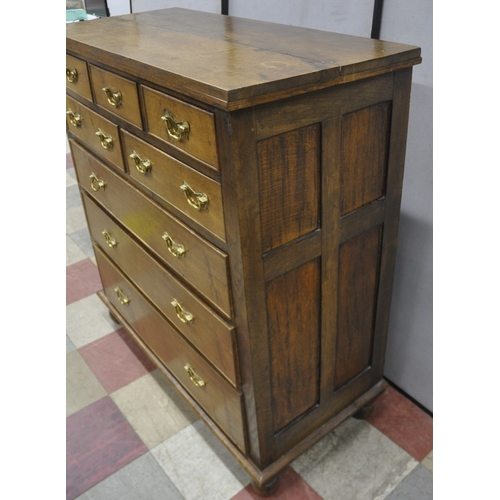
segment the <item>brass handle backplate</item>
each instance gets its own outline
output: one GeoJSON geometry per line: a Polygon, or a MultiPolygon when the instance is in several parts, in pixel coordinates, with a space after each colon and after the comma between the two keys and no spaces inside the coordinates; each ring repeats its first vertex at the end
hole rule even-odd
{"type": "Polygon", "coordinates": [[[69,107],[66,113],[68,116],[70,122],[73,126],[77,127],[81,127],[82,123],[82,119],[81,115],[72,111],[69,107]]]}
{"type": "Polygon", "coordinates": [[[67,80],[71,83],[76,83],[78,80],[78,72],[76,68],[74,68],[66,67],[66,76],[67,80]]]}
{"type": "Polygon", "coordinates": [[[105,189],[106,183],[102,180],[101,180],[93,173],[91,173],[90,177],[89,175],[90,181],[91,189],[96,192],[97,192],[101,189],[105,189]]]}
{"type": "Polygon", "coordinates": [[[188,324],[193,322],[195,318],[192,313],[189,312],[183,309],[180,303],[174,298],[171,304],[175,309],[177,317],[183,322],[183,323],[188,324]]]}
{"type": "Polygon", "coordinates": [[[113,90],[109,87],[107,86],[102,89],[105,94],[110,105],[117,108],[118,107],[122,104],[122,94],[120,90],[113,90]]]}
{"type": "Polygon", "coordinates": [[[198,211],[204,209],[208,210],[208,200],[209,202],[208,196],[204,193],[198,193],[193,190],[184,180],[180,188],[184,193],[189,205],[198,211]]]}
{"type": "Polygon", "coordinates": [[[185,255],[186,251],[185,247],[181,244],[175,242],[167,232],[165,232],[162,237],[162,238],[166,243],[167,247],[169,251],[173,256],[177,258],[181,257],[185,255]]]}
{"type": "Polygon", "coordinates": [[[161,118],[165,123],[166,129],[169,137],[176,141],[181,141],[184,137],[188,140],[188,135],[190,131],[190,123],[184,120],[180,121],[175,120],[173,115],[170,111],[166,110],[164,114],[161,118]]]}
{"type": "Polygon", "coordinates": [[[114,288],[114,291],[117,295],[119,301],[122,305],[126,305],[130,302],[130,298],[126,297],[123,293],[121,289],[119,287],[115,287],[117,288],[114,288]]]}
{"type": "Polygon", "coordinates": [[[113,139],[111,136],[107,136],[101,129],[98,129],[95,135],[98,136],[102,147],[106,150],[111,150],[113,147],[113,139]]]}
{"type": "Polygon", "coordinates": [[[187,363],[184,367],[190,378],[194,385],[198,387],[203,388],[206,386],[206,382],[199,376],[196,374],[192,367],[188,364],[187,363]]]}
{"type": "Polygon", "coordinates": [[[118,243],[117,243],[116,239],[113,238],[107,230],[103,230],[102,233],[107,244],[110,248],[116,247],[118,243]]]}
{"type": "Polygon", "coordinates": [[[133,149],[132,154],[129,155],[133,160],[135,164],[137,169],[140,173],[145,175],[146,174],[151,171],[152,167],[152,162],[148,159],[142,159],[133,149]]]}

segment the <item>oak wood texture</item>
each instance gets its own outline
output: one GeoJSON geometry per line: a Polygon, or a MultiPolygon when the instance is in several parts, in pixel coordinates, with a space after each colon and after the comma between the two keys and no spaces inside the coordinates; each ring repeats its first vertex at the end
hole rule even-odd
{"type": "Polygon", "coordinates": [[[215,313],[192,293],[178,280],[158,263],[115,222],[94,202],[85,194],[82,199],[89,222],[89,227],[92,238],[105,254],[128,276],[134,284],[193,345],[236,387],[239,383],[234,342],[234,328],[215,313]],[[172,302],[175,298],[186,312],[192,314],[194,318],[191,322],[185,323],[177,316],[177,312],[172,302]],[[115,240],[114,246],[109,246],[104,236],[103,230],[115,240]]]}
{"type": "Polygon", "coordinates": [[[67,54],[66,57],[66,68],[70,70],[76,70],[76,79],[70,82],[66,76],[66,87],[72,90],[88,100],[92,101],[92,92],[91,90],[87,64],[85,61],[67,54]]]}
{"type": "Polygon", "coordinates": [[[144,141],[122,130],[122,141],[125,158],[130,176],[155,193],[164,200],[175,207],[197,223],[209,230],[220,239],[225,242],[225,229],[222,205],[222,194],[220,184],[144,141]],[[208,198],[208,207],[197,210],[188,203],[185,193],[180,187],[185,181],[195,192],[205,194],[208,198]],[[150,161],[151,167],[147,173],[142,173],[137,167],[131,155],[134,151],[141,159],[150,161]]]}
{"type": "Polygon", "coordinates": [[[242,401],[241,394],[233,388],[198,354],[189,345],[175,330],[143,297],[102,252],[98,247],[94,247],[96,257],[103,285],[104,292],[116,309],[120,310],[121,314],[197,402],[204,408],[241,450],[245,453],[245,442],[242,401]],[[185,365],[190,365],[196,376],[200,377],[205,383],[204,387],[196,386],[185,369],[185,365]],[[127,304],[121,304],[116,292],[117,287],[129,301],[127,304]]]}
{"type": "Polygon", "coordinates": [[[96,102],[98,105],[127,120],[142,129],[142,121],[139,103],[137,85],[135,82],[97,67],[90,65],[89,67],[91,80],[96,102]],[[121,98],[117,106],[113,106],[109,101],[103,89],[108,87],[114,92],[119,91],[121,98]]]}
{"type": "Polygon", "coordinates": [[[70,141],[76,171],[80,184],[94,198],[106,208],[108,212],[134,233],[136,237],[175,271],[187,280],[215,306],[227,316],[232,316],[228,291],[227,255],[201,238],[196,233],[169,214],[91,155],[74,141],[70,141]],[[166,232],[177,243],[185,247],[185,255],[176,258],[170,251],[163,237],[166,232]],[[107,187],[96,192],[91,189],[90,177],[92,173],[105,182],[107,187]]]}
{"type": "Polygon", "coordinates": [[[269,327],[269,345],[271,360],[271,379],[273,429],[276,434],[319,402],[319,392],[320,314],[320,260],[313,260],[280,276],[266,285],[266,297],[269,327]]]}
{"type": "Polygon", "coordinates": [[[319,218],[319,161],[320,155],[319,146],[319,127],[317,124],[272,137],[258,142],[259,172],[263,251],[267,252],[309,233],[318,228],[319,218]]]}
{"type": "Polygon", "coordinates": [[[142,90],[144,97],[146,120],[149,133],[194,156],[205,162],[218,171],[218,164],[213,114],[179,100],[171,96],[143,86],[142,90]],[[176,122],[182,122],[186,121],[189,125],[189,132],[179,140],[174,140],[169,134],[162,118],[166,111],[171,113],[176,122]]]}
{"type": "Polygon", "coordinates": [[[71,110],[74,113],[80,115],[82,125],[78,126],[73,125],[70,120],[70,116],[66,115],[67,126],[71,133],[80,139],[96,154],[101,157],[105,158],[122,170],[125,168],[123,162],[118,127],[113,123],[94,112],[74,99],[66,97],[67,111],[71,110]],[[99,130],[107,137],[111,137],[113,143],[111,148],[107,149],[103,148],[100,138],[95,134],[99,130]]]}
{"type": "Polygon", "coordinates": [[[105,289],[101,299],[231,452],[264,492],[287,465],[352,414],[361,415],[386,386],[382,380],[401,200],[412,66],[420,62],[420,49],[416,47],[179,9],[170,9],[105,19],[68,27],[67,52],[90,65],[93,73],[118,75],[137,86],[142,124],[137,125],[67,88],[76,105],[82,103],[117,126],[123,152],[123,171],[88,143],[91,138],[74,134],[70,142],[105,289]],[[197,192],[208,194],[208,212],[190,213],[178,183],[186,181],[197,192]],[[190,124],[189,134],[176,141],[170,138],[161,117],[166,110],[190,124]],[[180,359],[187,354],[208,383],[205,389],[193,385],[180,359]],[[184,257],[173,258],[161,237],[165,231],[186,249],[184,257]],[[192,323],[183,325],[169,302],[172,295],[195,317],[192,323]],[[140,174],[130,154],[134,151],[152,163],[150,171],[140,174]],[[118,281],[133,301],[122,306],[110,284],[118,281]],[[88,180],[92,172],[108,184],[95,192],[88,180]],[[109,248],[102,234],[104,225],[119,244],[109,248]],[[211,402],[204,398],[216,385],[218,393],[211,402]],[[139,303],[138,317],[130,314],[139,303]]]}

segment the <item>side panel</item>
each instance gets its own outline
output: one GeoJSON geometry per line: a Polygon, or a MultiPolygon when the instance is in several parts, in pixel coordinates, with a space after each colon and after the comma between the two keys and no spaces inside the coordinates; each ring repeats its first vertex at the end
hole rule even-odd
{"type": "Polygon", "coordinates": [[[381,227],[374,227],[347,241],[340,246],[339,259],[339,285],[338,329],[335,365],[335,387],[339,388],[361,373],[371,365],[377,298],[380,255],[381,227]]]}
{"type": "Polygon", "coordinates": [[[319,402],[320,291],[320,261],[316,259],[290,271],[268,283],[266,287],[266,293],[269,335],[269,343],[271,366],[271,383],[274,433],[278,432],[310,409],[319,402]]]}

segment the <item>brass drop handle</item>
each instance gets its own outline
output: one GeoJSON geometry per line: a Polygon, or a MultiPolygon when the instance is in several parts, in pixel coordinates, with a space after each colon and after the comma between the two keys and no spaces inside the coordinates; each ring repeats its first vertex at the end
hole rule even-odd
{"type": "Polygon", "coordinates": [[[107,86],[102,89],[105,94],[110,105],[117,108],[118,107],[122,104],[122,94],[120,90],[113,90],[108,86],[107,86]]]}
{"type": "Polygon", "coordinates": [[[190,125],[186,120],[178,121],[175,120],[173,115],[170,111],[166,110],[164,114],[161,118],[165,123],[166,129],[169,137],[176,141],[180,141],[185,137],[187,138],[190,131],[190,125]]]}
{"type": "Polygon", "coordinates": [[[203,388],[206,386],[206,382],[199,376],[196,374],[192,367],[188,364],[187,363],[184,367],[184,368],[188,374],[190,379],[196,387],[203,388]]]}
{"type": "Polygon", "coordinates": [[[105,150],[111,150],[113,147],[113,138],[110,136],[106,136],[106,134],[99,128],[95,134],[95,135],[99,137],[101,145],[105,150]]]}
{"type": "Polygon", "coordinates": [[[102,180],[100,179],[92,172],[90,176],[89,175],[90,181],[91,189],[96,192],[97,192],[101,189],[105,190],[106,183],[102,180]]]}
{"type": "Polygon", "coordinates": [[[81,115],[72,111],[69,107],[66,113],[68,116],[70,122],[73,126],[77,127],[81,127],[82,123],[82,119],[81,115]]]}
{"type": "Polygon", "coordinates": [[[118,287],[117,287],[113,289],[115,290],[114,291],[117,295],[119,301],[122,305],[126,305],[130,302],[130,298],[129,298],[123,294],[122,290],[118,287]]]}
{"type": "Polygon", "coordinates": [[[183,309],[180,303],[174,298],[171,304],[174,308],[176,312],[177,317],[185,324],[188,324],[193,322],[195,318],[191,313],[183,309]]]}
{"type": "Polygon", "coordinates": [[[116,239],[113,238],[107,230],[103,230],[102,233],[107,244],[110,248],[116,247],[118,243],[117,243],[116,239]]]}
{"type": "Polygon", "coordinates": [[[162,238],[166,243],[167,247],[169,251],[173,256],[177,258],[181,257],[185,255],[186,251],[185,247],[181,244],[175,242],[167,232],[165,232],[162,237],[162,238]]]}
{"type": "Polygon", "coordinates": [[[71,83],[76,83],[78,80],[78,72],[76,68],[74,68],[66,67],[66,76],[67,80],[71,83]]]}
{"type": "Polygon", "coordinates": [[[152,164],[150,160],[148,159],[142,159],[133,149],[132,154],[129,155],[133,160],[137,169],[140,173],[145,175],[146,174],[150,172],[152,168],[152,164]]]}
{"type": "Polygon", "coordinates": [[[198,193],[193,190],[184,180],[180,188],[184,193],[189,205],[198,211],[202,209],[208,210],[208,200],[209,202],[208,196],[204,193],[198,193]]]}

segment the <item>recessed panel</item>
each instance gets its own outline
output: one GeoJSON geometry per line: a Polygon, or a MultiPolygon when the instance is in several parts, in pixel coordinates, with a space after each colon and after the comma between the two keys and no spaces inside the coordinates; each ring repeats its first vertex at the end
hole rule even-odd
{"type": "Polygon", "coordinates": [[[381,197],[385,194],[391,107],[391,102],[384,102],[346,115],[342,119],[342,135],[341,188],[340,211],[342,216],[381,197]]]}
{"type": "Polygon", "coordinates": [[[311,232],[318,227],[319,206],[320,129],[318,123],[260,141],[258,148],[262,243],[264,253],[270,251],[311,232]]]}
{"type": "Polygon", "coordinates": [[[377,298],[380,256],[381,226],[376,226],[348,240],[341,245],[339,253],[339,283],[338,328],[336,358],[335,363],[335,387],[339,388],[370,366],[373,346],[373,338],[377,298]]]}
{"type": "Polygon", "coordinates": [[[271,364],[271,376],[272,410],[274,431],[277,432],[309,410],[318,402],[319,394],[320,306],[320,262],[318,258],[280,276],[269,283],[266,288],[266,294],[269,334],[269,344],[271,364]]]}

